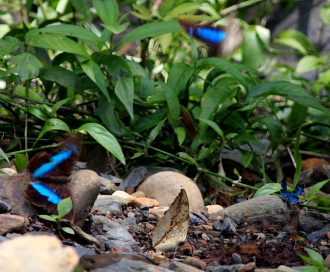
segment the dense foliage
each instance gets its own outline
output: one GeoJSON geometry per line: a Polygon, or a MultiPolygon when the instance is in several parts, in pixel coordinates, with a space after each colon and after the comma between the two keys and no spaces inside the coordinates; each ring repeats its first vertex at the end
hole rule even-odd
{"type": "MultiPolygon", "coordinates": [[[[284,177],[279,165],[275,176],[268,176],[263,157],[255,152],[255,146],[264,147],[260,139],[271,139],[270,152],[279,149],[292,151],[296,166],[294,185],[298,183],[302,167],[301,149],[323,154],[328,146],[329,130],[329,90],[330,74],[328,68],[329,54],[321,54],[305,35],[293,29],[285,30],[272,41],[268,29],[258,24],[263,16],[270,12],[269,1],[244,1],[238,5],[228,6],[227,2],[173,0],[155,1],[128,1],[102,0],[60,1],[27,1],[27,5],[22,5],[20,1],[7,1],[0,15],[0,19],[6,22],[0,28],[0,79],[5,83],[0,92],[0,125],[3,139],[12,139],[10,146],[2,154],[3,159],[15,155],[17,161],[22,160],[22,154],[42,148],[44,143],[41,139],[53,139],[62,131],[70,133],[81,131],[88,134],[107,149],[119,160],[116,169],[118,175],[125,175],[132,167],[156,165],[175,167],[193,177],[208,178],[213,185],[230,190],[222,181],[226,180],[248,188],[256,189],[262,185],[249,186],[218,174],[219,154],[224,147],[240,149],[243,154],[241,163],[246,167],[252,163],[265,182],[278,182],[284,177]],[[185,33],[179,24],[178,19],[217,21],[236,10],[238,18],[243,18],[255,4],[260,6],[260,12],[251,25],[241,20],[244,31],[244,42],[240,49],[226,59],[208,56],[205,47],[185,33]],[[294,54],[302,56],[296,68],[277,61],[277,57],[282,54],[294,54]],[[309,72],[317,72],[316,80],[312,81],[301,76],[309,72]],[[18,25],[14,25],[13,14],[20,15],[22,22],[18,25]]],[[[329,5],[324,5],[321,16],[324,25],[329,24],[329,5]]],[[[269,187],[273,193],[280,190],[279,183],[269,187]]]]}

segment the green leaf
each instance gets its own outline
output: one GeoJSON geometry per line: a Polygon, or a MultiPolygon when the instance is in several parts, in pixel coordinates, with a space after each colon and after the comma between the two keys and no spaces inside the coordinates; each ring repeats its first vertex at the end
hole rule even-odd
{"type": "Polygon", "coordinates": [[[9,164],[10,162],[7,156],[1,148],[0,149],[0,159],[1,157],[4,158],[9,164]]]}
{"type": "Polygon", "coordinates": [[[72,228],[68,227],[61,227],[61,231],[62,230],[67,233],[73,235],[75,234],[74,230],[72,228]]]}
{"type": "Polygon", "coordinates": [[[175,129],[174,127],[174,132],[176,133],[178,140],[180,147],[185,139],[186,135],[185,129],[182,127],[176,127],[175,129]]]}
{"type": "Polygon", "coordinates": [[[115,93],[116,95],[123,104],[130,116],[132,120],[134,119],[133,104],[134,93],[134,89],[133,78],[119,78],[115,87],[115,93]]]}
{"type": "Polygon", "coordinates": [[[254,156],[254,153],[252,152],[248,152],[250,153],[246,153],[242,155],[241,159],[243,166],[247,168],[250,164],[254,156]]]}
{"type": "Polygon", "coordinates": [[[181,158],[185,159],[198,167],[198,165],[195,159],[194,160],[191,156],[184,152],[178,152],[177,155],[181,158]]]}
{"type": "Polygon", "coordinates": [[[53,216],[45,215],[38,215],[39,217],[45,220],[53,222],[57,222],[55,218],[53,216]]]}
{"type": "Polygon", "coordinates": [[[288,46],[297,50],[301,53],[305,55],[310,52],[316,52],[315,48],[308,38],[302,33],[296,30],[292,29],[282,31],[275,40],[276,43],[279,43],[288,46]]]}
{"type": "Polygon", "coordinates": [[[69,24],[62,24],[60,25],[53,25],[45,27],[38,29],[38,33],[40,34],[45,33],[60,34],[65,36],[69,36],[88,41],[91,41],[97,43],[103,43],[103,39],[99,37],[93,32],[92,31],[77,25],[69,24]]]}
{"type": "Polygon", "coordinates": [[[264,60],[265,57],[264,52],[264,47],[263,45],[258,38],[258,36],[255,27],[251,26],[249,28],[244,30],[244,43],[242,44],[243,58],[242,63],[249,67],[250,67],[254,69],[258,69],[261,65],[264,60]]]}
{"type": "MultiPolygon", "coordinates": [[[[299,267],[295,268],[295,269],[308,272],[320,272],[319,268],[316,266],[302,266],[304,267],[299,267]]],[[[301,258],[303,255],[298,253],[298,254],[301,258]]],[[[309,259],[311,258],[305,257],[309,259]]]]}
{"type": "Polygon", "coordinates": [[[54,118],[50,118],[52,119],[48,119],[42,129],[35,143],[33,144],[36,144],[38,140],[40,140],[46,132],[51,131],[58,130],[62,130],[68,132],[69,134],[71,133],[70,129],[66,123],[61,120],[54,118]]]}
{"type": "MultiPolygon", "coordinates": [[[[202,119],[206,119],[212,121],[216,112],[218,111],[220,105],[225,102],[229,100],[234,96],[234,92],[232,90],[225,86],[220,86],[216,88],[209,88],[203,95],[201,101],[201,107],[200,118],[202,119]]],[[[203,135],[208,125],[204,122],[200,121],[199,125],[200,129],[200,135],[203,135]]]]}
{"type": "Polygon", "coordinates": [[[269,195],[273,193],[279,192],[282,188],[281,189],[281,184],[277,183],[270,183],[266,184],[256,191],[256,192],[253,197],[254,198],[264,195],[269,195]]]}
{"type": "Polygon", "coordinates": [[[138,27],[126,35],[121,39],[120,43],[125,43],[135,41],[142,40],[149,37],[154,37],[159,36],[164,34],[178,31],[182,30],[182,29],[179,23],[175,21],[163,21],[161,22],[155,22],[143,25],[138,27]]]}
{"type": "Polygon", "coordinates": [[[164,119],[160,122],[152,129],[150,133],[147,141],[145,146],[145,150],[147,150],[152,142],[155,140],[159,133],[166,119],[166,118],[164,119]]]}
{"type": "Polygon", "coordinates": [[[101,19],[105,25],[109,25],[112,26],[117,25],[118,18],[119,14],[119,8],[116,0],[93,0],[93,4],[97,12],[97,14],[101,19]]]}
{"type": "Polygon", "coordinates": [[[313,199],[323,186],[329,182],[330,180],[330,179],[326,179],[328,180],[325,180],[321,182],[319,182],[312,186],[308,192],[308,193],[305,197],[306,200],[310,201],[314,200],[313,199]]]}
{"type": "Polygon", "coordinates": [[[264,97],[270,95],[279,95],[287,98],[305,106],[314,108],[322,112],[327,115],[330,115],[330,111],[322,105],[311,95],[305,89],[298,85],[294,84],[290,82],[282,81],[276,81],[270,82],[264,84],[260,84],[251,89],[246,100],[246,101],[250,101],[252,98],[256,98],[261,96],[264,97]]]}
{"type": "Polygon", "coordinates": [[[58,214],[60,217],[64,217],[66,215],[72,210],[73,206],[72,199],[69,197],[64,199],[58,204],[57,208],[58,214]]]}
{"type": "Polygon", "coordinates": [[[257,119],[257,122],[266,126],[269,132],[271,137],[274,141],[282,137],[283,129],[282,124],[278,121],[279,120],[273,117],[275,116],[264,116],[257,119]]]}
{"type": "Polygon", "coordinates": [[[191,67],[184,63],[177,63],[172,66],[172,67],[169,73],[168,82],[168,86],[173,89],[178,97],[182,96],[184,90],[188,87],[188,83],[191,79],[196,69],[195,67],[191,67]]]}
{"type": "Polygon", "coordinates": [[[11,68],[7,69],[12,73],[18,73],[21,79],[28,80],[28,79],[32,79],[38,76],[40,68],[42,68],[42,64],[36,57],[31,54],[27,52],[26,52],[13,57],[9,60],[10,63],[15,64],[16,64],[16,67],[11,68]]]}
{"type": "Polygon", "coordinates": [[[110,98],[109,93],[107,89],[106,84],[103,73],[102,72],[100,68],[94,61],[91,60],[80,64],[82,65],[81,66],[84,71],[88,76],[99,88],[104,95],[108,100],[110,103],[110,98]]]}
{"type": "Polygon", "coordinates": [[[46,122],[50,117],[51,119],[51,109],[47,106],[43,104],[40,104],[40,105],[33,107],[29,107],[28,110],[29,114],[31,114],[43,121],[46,122]]]}
{"type": "Polygon", "coordinates": [[[314,70],[324,67],[325,63],[326,62],[322,59],[316,56],[304,56],[298,63],[295,72],[298,75],[300,75],[314,70]]]}
{"type": "Polygon", "coordinates": [[[101,125],[96,123],[86,123],[77,129],[77,131],[85,130],[87,132],[100,144],[111,153],[121,162],[125,165],[125,158],[122,151],[121,147],[115,137],[101,125]]]}
{"type": "Polygon", "coordinates": [[[321,9],[320,14],[323,24],[328,25],[329,25],[330,21],[330,6],[328,5],[324,5],[321,9]]]}
{"type": "Polygon", "coordinates": [[[314,250],[307,248],[305,248],[305,249],[309,255],[314,261],[318,262],[318,264],[325,267],[325,262],[321,254],[320,254],[314,250]]]}
{"type": "Polygon", "coordinates": [[[131,12],[132,14],[138,18],[145,20],[150,20],[152,19],[152,15],[150,10],[146,7],[142,5],[137,5],[133,4],[133,8],[139,12],[131,12]]]}
{"type": "Polygon", "coordinates": [[[58,102],[52,107],[51,116],[54,117],[55,117],[56,113],[56,112],[61,106],[65,104],[71,100],[71,98],[67,98],[67,99],[62,100],[58,102]]]}
{"type": "Polygon", "coordinates": [[[115,34],[119,34],[126,30],[126,29],[129,25],[129,22],[119,25],[112,26],[106,25],[103,26],[111,32],[111,33],[115,34]]]}
{"type": "Polygon", "coordinates": [[[27,159],[26,155],[22,154],[18,154],[14,156],[16,157],[14,164],[15,163],[16,168],[17,172],[19,172],[25,169],[26,169],[28,162],[28,157],[27,159]]]}
{"type": "Polygon", "coordinates": [[[50,34],[40,34],[34,30],[32,30],[27,33],[26,38],[26,43],[32,46],[40,47],[45,48],[49,48],[54,50],[72,53],[82,56],[88,59],[92,59],[91,58],[84,47],[71,39],[63,35],[48,33],[50,34]]]}
{"type": "Polygon", "coordinates": [[[176,6],[175,4],[171,11],[169,11],[163,19],[164,21],[169,20],[178,16],[179,15],[187,12],[196,11],[200,8],[200,4],[196,3],[184,3],[176,6]]]}
{"type": "Polygon", "coordinates": [[[16,38],[9,36],[8,36],[3,39],[0,39],[0,59],[1,59],[8,54],[14,50],[20,47],[18,42],[19,42],[16,38]]]}
{"type": "Polygon", "coordinates": [[[175,93],[172,88],[169,87],[166,83],[159,81],[158,83],[160,84],[165,95],[167,103],[167,106],[171,117],[174,123],[174,125],[179,121],[180,113],[180,103],[175,93]]]}
{"type": "Polygon", "coordinates": [[[207,119],[202,118],[198,118],[200,121],[204,123],[213,128],[222,139],[224,138],[224,136],[223,132],[220,128],[218,124],[214,122],[207,119]]]}

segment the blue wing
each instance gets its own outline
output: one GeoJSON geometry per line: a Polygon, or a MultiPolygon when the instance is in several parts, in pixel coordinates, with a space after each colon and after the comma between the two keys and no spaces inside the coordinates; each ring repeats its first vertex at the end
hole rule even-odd
{"type": "Polygon", "coordinates": [[[72,153],[72,151],[67,149],[63,149],[62,151],[55,155],[50,158],[50,161],[54,162],[55,164],[56,162],[56,165],[60,164],[71,157],[72,153]]]}
{"type": "MultiPolygon", "coordinates": [[[[223,41],[226,37],[226,32],[221,30],[209,28],[197,28],[197,35],[201,38],[209,41],[213,43],[219,43],[223,41]]],[[[194,36],[193,35],[193,29],[191,26],[190,31],[190,35],[194,36]]]]}
{"type": "Polygon", "coordinates": [[[48,201],[56,205],[60,203],[62,200],[62,198],[51,188],[44,184],[34,182],[29,183],[33,186],[33,188],[37,190],[39,194],[43,196],[48,197],[48,201]]]}
{"type": "Polygon", "coordinates": [[[56,165],[57,166],[55,162],[50,162],[43,165],[34,171],[33,175],[34,179],[38,179],[52,172],[56,169],[56,165]]]}
{"type": "Polygon", "coordinates": [[[293,196],[298,196],[303,194],[305,187],[306,186],[300,186],[293,192],[292,193],[293,196]]]}
{"type": "Polygon", "coordinates": [[[285,179],[283,179],[282,184],[282,189],[280,192],[281,195],[284,200],[288,201],[292,204],[298,203],[299,201],[299,200],[298,196],[303,194],[304,188],[304,186],[299,186],[295,191],[291,193],[287,191],[287,183],[285,179]]]}

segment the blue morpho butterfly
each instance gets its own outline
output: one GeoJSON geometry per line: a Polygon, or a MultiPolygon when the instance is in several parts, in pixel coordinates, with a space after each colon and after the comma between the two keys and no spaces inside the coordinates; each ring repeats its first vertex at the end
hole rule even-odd
{"type": "Polygon", "coordinates": [[[233,52],[242,44],[243,40],[243,36],[241,27],[232,19],[227,26],[215,25],[209,22],[195,23],[197,22],[183,20],[179,20],[179,22],[184,29],[193,37],[204,42],[209,46],[211,50],[217,51],[217,54],[221,56],[227,56],[233,52]]]}
{"type": "MultiPolygon", "coordinates": [[[[33,182],[30,182],[25,192],[29,200],[36,206],[41,207],[47,210],[49,214],[57,214],[57,206],[59,202],[68,197],[72,198],[70,189],[68,185],[69,180],[68,178],[72,171],[76,161],[78,160],[80,152],[79,144],[80,138],[73,136],[63,142],[60,151],[51,152],[43,151],[34,156],[30,161],[27,167],[33,178],[33,182]]],[[[74,214],[73,210],[65,217],[70,220],[73,220],[74,214]]]]}
{"type": "Polygon", "coordinates": [[[280,192],[281,195],[283,199],[287,201],[292,204],[298,203],[299,201],[299,200],[298,196],[303,194],[304,190],[304,186],[298,186],[298,188],[294,191],[292,192],[288,192],[287,187],[287,182],[284,178],[282,181],[282,189],[280,192]]]}

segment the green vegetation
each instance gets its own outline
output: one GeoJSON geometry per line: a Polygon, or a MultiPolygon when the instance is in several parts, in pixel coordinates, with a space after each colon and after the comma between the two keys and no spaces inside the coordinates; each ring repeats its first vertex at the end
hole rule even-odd
{"type": "MultiPolygon", "coordinates": [[[[230,187],[225,185],[224,179],[248,189],[256,190],[265,184],[250,186],[218,174],[219,154],[224,147],[237,148],[243,152],[242,165],[247,166],[253,164],[265,183],[282,181],[283,174],[279,166],[275,178],[268,175],[264,163],[264,158],[255,152],[253,146],[263,146],[259,139],[271,139],[270,152],[280,148],[292,151],[296,166],[294,186],[298,183],[302,168],[301,150],[324,153],[329,142],[329,54],[319,52],[306,36],[298,31],[289,29],[282,32],[272,42],[269,29],[257,24],[268,11],[264,1],[243,1],[240,5],[227,6],[227,2],[173,0],[155,1],[128,1],[102,0],[60,1],[28,1],[26,6],[20,1],[8,1],[3,5],[9,11],[1,11],[0,18],[5,21],[0,30],[0,78],[7,86],[0,90],[0,114],[2,138],[12,140],[5,153],[0,153],[4,159],[49,147],[44,145],[43,139],[53,139],[61,133],[84,132],[104,147],[119,160],[115,165],[117,175],[123,176],[131,169],[141,165],[174,167],[200,180],[207,180],[211,186],[231,191],[230,187]],[[205,47],[185,33],[179,24],[178,19],[217,21],[236,10],[238,19],[256,5],[260,5],[260,12],[253,23],[241,22],[244,32],[244,42],[240,48],[226,59],[208,57],[205,47]],[[301,57],[296,68],[277,61],[281,54],[295,54],[301,57]],[[139,41],[139,57],[122,55],[130,46],[134,46],[139,41]],[[13,24],[12,10],[22,16],[22,23],[17,26],[13,24]],[[306,72],[315,72],[317,78],[313,81],[302,77],[306,72]],[[130,15],[121,13],[123,5],[131,8],[130,15]],[[138,21],[139,26],[131,29],[132,21],[138,21]],[[242,144],[247,144],[251,150],[242,150],[242,144]]],[[[321,18],[324,25],[329,25],[329,3],[322,8],[321,18]]],[[[283,1],[292,4],[296,1],[283,1]]]]}
{"type": "Polygon", "coordinates": [[[307,248],[305,248],[305,249],[310,257],[305,256],[301,254],[299,254],[300,257],[308,263],[313,264],[310,266],[306,266],[298,268],[299,270],[311,272],[328,272],[330,271],[327,267],[322,255],[311,249],[307,248]]]}

